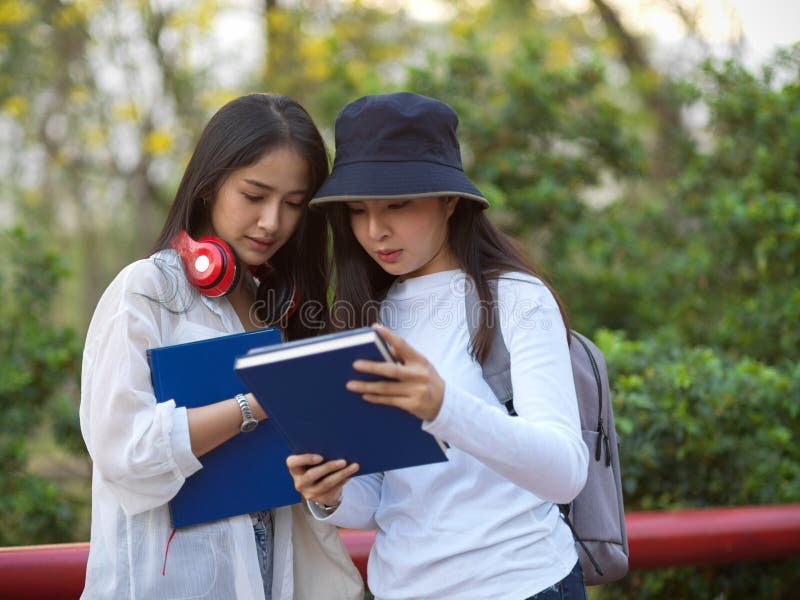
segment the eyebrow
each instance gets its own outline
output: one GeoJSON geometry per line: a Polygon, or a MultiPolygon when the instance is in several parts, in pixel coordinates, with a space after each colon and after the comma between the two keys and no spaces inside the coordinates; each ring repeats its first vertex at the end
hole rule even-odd
{"type": "MultiPolygon", "coordinates": [[[[244,179],[245,182],[261,189],[270,191],[274,191],[276,189],[271,186],[257,180],[251,179],[244,179]]],[[[308,190],[304,189],[294,190],[288,192],[289,195],[301,194],[304,195],[308,193],[308,190]]]]}

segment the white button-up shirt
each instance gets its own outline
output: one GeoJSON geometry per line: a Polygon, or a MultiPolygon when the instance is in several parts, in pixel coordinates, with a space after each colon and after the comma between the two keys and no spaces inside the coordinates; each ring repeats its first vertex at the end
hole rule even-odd
{"type": "MultiPolygon", "coordinates": [[[[91,543],[83,598],[146,599],[200,598],[225,600],[265,598],[250,515],[243,515],[177,530],[166,551],[172,530],[167,503],[178,492],[187,477],[203,467],[191,451],[186,409],[170,401],[158,403],[154,398],[146,349],[244,331],[232,305],[225,299],[212,299],[199,295],[186,280],[178,255],[170,249],[131,264],[120,272],[101,297],[90,324],[83,355],[80,418],[82,434],[93,463],[91,543]]],[[[362,598],[362,582],[334,527],[316,522],[301,505],[274,509],[275,529],[272,598],[362,598]]]]}

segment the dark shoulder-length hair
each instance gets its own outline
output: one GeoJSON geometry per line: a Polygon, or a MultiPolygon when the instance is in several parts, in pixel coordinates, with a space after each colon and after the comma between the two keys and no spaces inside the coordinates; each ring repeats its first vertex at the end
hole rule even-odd
{"type": "MultiPolygon", "coordinates": [[[[494,306],[489,282],[511,272],[527,273],[540,279],[550,290],[557,302],[569,338],[569,320],[563,304],[552,286],[527,258],[517,242],[501,231],[490,221],[475,201],[460,199],[448,222],[448,239],[449,249],[461,268],[473,282],[481,303],[485,306],[494,306]]],[[[344,203],[334,203],[325,210],[332,228],[335,275],[335,297],[333,324],[345,323],[335,311],[346,306],[350,325],[354,319],[356,326],[366,326],[378,320],[380,302],[396,278],[385,271],[363,250],[352,231],[348,209],[344,203]]],[[[471,340],[471,353],[478,361],[484,361],[490,352],[493,339],[493,323],[497,323],[497,319],[489,320],[489,311],[480,310],[480,326],[471,340]]]]}
{"type": "MultiPolygon", "coordinates": [[[[210,226],[212,208],[218,191],[229,174],[238,169],[252,165],[267,152],[288,146],[306,160],[309,172],[308,201],[314,195],[328,174],[329,158],[323,139],[309,114],[299,103],[284,95],[253,93],[238,98],[224,105],[210,120],[201,134],[179,186],[164,226],[151,252],[169,248],[171,238],[183,228],[194,238],[210,226]]],[[[294,233],[269,261],[270,269],[261,275],[257,296],[257,317],[268,323],[282,323],[288,340],[315,335],[327,328],[327,289],[330,270],[327,227],[323,215],[306,207],[294,233]],[[300,309],[285,317],[293,292],[300,309]]]]}

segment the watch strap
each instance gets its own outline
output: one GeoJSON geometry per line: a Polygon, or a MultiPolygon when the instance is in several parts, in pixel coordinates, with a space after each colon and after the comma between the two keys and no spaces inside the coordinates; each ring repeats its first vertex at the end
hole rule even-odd
{"type": "Polygon", "coordinates": [[[315,500],[310,500],[314,505],[327,516],[333,513],[339,507],[341,503],[341,499],[332,505],[328,505],[315,500]]]}
{"type": "Polygon", "coordinates": [[[253,414],[248,401],[244,394],[238,394],[234,397],[239,406],[242,416],[242,422],[240,430],[244,432],[251,431],[255,426],[258,423],[253,414]]]}

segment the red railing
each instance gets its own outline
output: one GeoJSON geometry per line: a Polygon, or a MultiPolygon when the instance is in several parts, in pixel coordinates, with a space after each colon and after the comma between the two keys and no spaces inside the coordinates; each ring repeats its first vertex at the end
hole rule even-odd
{"type": "MultiPolygon", "coordinates": [[[[765,560],[800,555],[800,504],[630,513],[626,517],[629,539],[631,569],[649,569],[665,567],[765,560]]],[[[0,548],[0,598],[16,598],[57,600],[78,598],[82,590],[88,553],[88,543],[0,548]]],[[[366,560],[375,535],[371,532],[343,530],[341,534],[356,565],[366,580],[366,560]]]]}

